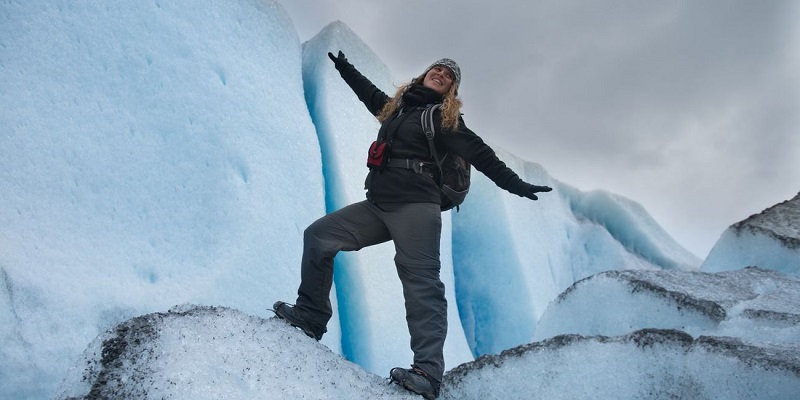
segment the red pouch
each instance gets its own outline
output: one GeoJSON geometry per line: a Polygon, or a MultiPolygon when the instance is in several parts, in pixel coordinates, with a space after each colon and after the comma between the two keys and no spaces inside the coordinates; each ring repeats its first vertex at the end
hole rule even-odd
{"type": "Polygon", "coordinates": [[[379,141],[374,141],[371,145],[368,152],[367,165],[370,168],[381,168],[384,166],[389,154],[389,145],[387,142],[379,141]]]}

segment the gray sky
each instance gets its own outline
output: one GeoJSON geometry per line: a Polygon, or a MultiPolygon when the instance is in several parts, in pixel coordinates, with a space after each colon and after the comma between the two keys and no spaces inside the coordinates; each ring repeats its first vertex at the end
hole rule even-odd
{"type": "Polygon", "coordinates": [[[800,188],[800,2],[791,0],[627,1],[472,1],[280,0],[295,24],[301,41],[306,41],[335,19],[344,22],[380,57],[400,83],[422,72],[432,61],[446,56],[457,61],[462,68],[461,94],[466,124],[489,143],[505,148],[524,159],[542,164],[554,178],[584,190],[604,189],[640,202],[679,243],[703,259],[725,228],[778,202],[792,198],[800,188]]]}

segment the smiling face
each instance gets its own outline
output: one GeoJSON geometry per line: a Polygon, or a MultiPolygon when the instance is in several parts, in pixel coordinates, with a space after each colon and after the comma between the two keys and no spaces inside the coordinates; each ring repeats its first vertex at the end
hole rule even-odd
{"type": "Polygon", "coordinates": [[[444,95],[448,92],[453,84],[453,74],[448,68],[438,65],[431,68],[425,75],[423,82],[423,86],[432,89],[441,94],[444,95]]]}

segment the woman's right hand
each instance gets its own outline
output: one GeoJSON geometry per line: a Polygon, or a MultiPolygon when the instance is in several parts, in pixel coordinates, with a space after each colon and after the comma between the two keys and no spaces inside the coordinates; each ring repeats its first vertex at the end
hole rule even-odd
{"type": "Polygon", "coordinates": [[[339,50],[338,54],[339,55],[335,56],[330,52],[328,52],[328,56],[333,62],[336,68],[339,69],[343,66],[349,64],[349,63],[343,52],[339,50]]]}

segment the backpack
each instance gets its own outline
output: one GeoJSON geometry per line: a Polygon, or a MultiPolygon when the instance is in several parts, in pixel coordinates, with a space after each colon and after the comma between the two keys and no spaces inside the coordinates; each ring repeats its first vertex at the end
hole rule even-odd
{"type": "Polygon", "coordinates": [[[470,179],[471,165],[461,157],[453,153],[448,152],[440,159],[434,145],[434,139],[435,131],[433,123],[433,116],[434,112],[437,108],[441,108],[441,104],[436,104],[425,109],[422,113],[421,119],[423,130],[428,140],[431,156],[435,161],[439,170],[439,178],[437,183],[439,184],[441,200],[441,210],[446,211],[455,207],[457,212],[460,205],[464,200],[469,190],[470,184],[470,179]]]}

